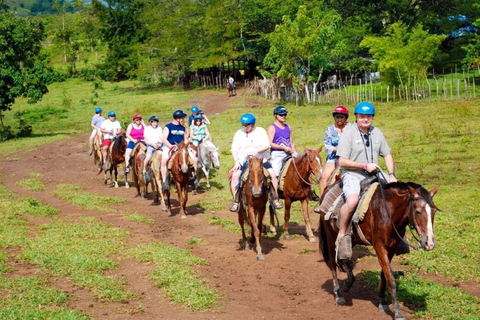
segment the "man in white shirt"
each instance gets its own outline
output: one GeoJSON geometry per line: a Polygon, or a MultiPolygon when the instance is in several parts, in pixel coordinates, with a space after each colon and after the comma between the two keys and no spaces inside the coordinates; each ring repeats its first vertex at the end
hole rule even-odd
{"type": "Polygon", "coordinates": [[[147,146],[146,156],[145,160],[143,164],[143,170],[142,170],[144,177],[146,172],[146,168],[148,163],[152,157],[155,151],[161,149],[162,143],[162,139],[163,135],[162,133],[162,129],[159,125],[159,118],[153,114],[149,119],[150,126],[146,127],[144,133],[144,140],[147,146]]]}
{"type": "Polygon", "coordinates": [[[111,143],[111,141],[121,134],[121,130],[122,131],[120,122],[116,120],[116,114],[113,110],[108,113],[108,119],[102,122],[100,129],[104,136],[104,139],[102,145],[102,151],[104,164],[104,168],[106,171],[106,162],[108,149],[111,143]]]}
{"type": "Polygon", "coordinates": [[[255,118],[252,114],[246,113],[239,119],[243,126],[244,127],[236,132],[233,139],[231,150],[235,163],[231,171],[231,190],[235,200],[229,210],[233,212],[238,212],[239,208],[238,193],[238,187],[242,166],[249,155],[264,159],[263,166],[267,169],[270,174],[274,191],[274,195],[273,204],[275,208],[280,209],[284,206],[278,201],[277,189],[277,178],[271,164],[266,160],[267,156],[266,152],[270,147],[270,142],[266,130],[263,128],[255,126],[255,118]]]}

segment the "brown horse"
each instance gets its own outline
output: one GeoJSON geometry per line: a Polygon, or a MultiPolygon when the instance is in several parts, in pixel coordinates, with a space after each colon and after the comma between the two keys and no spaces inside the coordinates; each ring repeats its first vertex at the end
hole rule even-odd
{"type": "Polygon", "coordinates": [[[167,206],[165,202],[164,193],[161,192],[163,180],[161,176],[161,169],[162,150],[160,149],[154,153],[152,157],[150,166],[152,174],[152,190],[154,194],[153,198],[154,202],[152,202],[156,205],[160,204],[159,197],[161,197],[162,209],[164,211],[168,211],[167,206]]]}
{"type": "Polygon", "coordinates": [[[234,96],[236,95],[236,91],[234,89],[232,85],[229,81],[227,81],[227,85],[226,86],[228,93],[229,97],[234,96]]]}
{"type": "MultiPolygon", "coordinates": [[[[280,192],[280,197],[285,199],[285,210],[283,231],[285,240],[290,238],[288,227],[290,216],[291,203],[295,201],[300,201],[302,206],[302,210],[308,238],[310,242],[317,242],[312,230],[308,209],[309,198],[311,190],[312,184],[310,181],[311,174],[315,175],[317,179],[317,184],[320,179],[322,174],[322,161],[320,156],[321,148],[317,150],[307,148],[298,157],[293,159],[285,174],[283,192],[280,192]]],[[[270,215],[272,217],[275,209],[272,205],[269,205],[270,215]]]]}
{"type": "MultiPolygon", "coordinates": [[[[167,179],[174,183],[177,191],[178,200],[180,204],[180,214],[182,219],[186,218],[186,205],[188,198],[189,181],[192,176],[193,164],[189,156],[188,148],[186,144],[182,141],[178,146],[178,150],[173,154],[171,160],[171,175],[172,179],[168,178],[167,179]]],[[[166,195],[167,203],[167,207],[169,212],[171,212],[170,194],[170,190],[164,191],[164,198],[166,195]]]]}
{"type": "Polygon", "coordinates": [[[238,216],[238,220],[242,230],[242,249],[246,250],[247,240],[244,228],[245,220],[251,227],[251,234],[250,245],[256,244],[257,260],[262,261],[264,258],[261,246],[261,237],[263,226],[263,218],[265,214],[267,201],[268,201],[268,189],[267,180],[264,174],[262,163],[263,160],[256,157],[249,157],[248,162],[248,178],[240,192],[240,208],[238,216]]]}
{"type": "MultiPolygon", "coordinates": [[[[438,186],[429,192],[419,184],[398,182],[384,186],[379,186],[373,195],[364,219],[359,225],[365,239],[373,245],[379,262],[382,269],[379,290],[380,303],[379,308],[383,311],[389,311],[388,304],[385,299],[385,287],[387,283],[391,294],[396,319],[404,319],[398,304],[396,290],[396,284],[391,268],[390,263],[396,251],[397,247],[403,238],[408,224],[418,233],[420,246],[426,250],[432,250],[435,245],[434,233],[433,229],[435,212],[438,210],[432,199],[438,190],[438,186]]],[[[344,305],[346,302],[341,292],[337,277],[335,255],[335,243],[338,231],[336,223],[333,219],[325,221],[325,214],[322,210],[320,220],[320,248],[325,262],[331,270],[333,275],[334,294],[337,304],[344,305]]],[[[355,281],[353,273],[353,263],[349,262],[345,264],[339,264],[340,269],[346,269],[348,276],[344,287],[347,292],[355,281]]],[[[367,244],[361,240],[357,232],[352,234],[352,244],[367,244]]]]}
{"type": "Polygon", "coordinates": [[[133,172],[132,176],[137,190],[137,195],[141,197],[142,199],[146,199],[148,195],[148,187],[149,181],[145,181],[143,174],[143,167],[146,156],[146,146],[141,143],[135,147],[132,153],[133,165],[133,172]]]}
{"type": "Polygon", "coordinates": [[[122,135],[120,135],[112,141],[113,145],[109,150],[111,150],[107,156],[107,160],[110,164],[109,169],[104,171],[105,175],[104,180],[105,184],[107,184],[108,178],[107,171],[110,171],[110,178],[111,184],[118,188],[118,184],[117,180],[118,174],[118,165],[122,164],[124,169],[125,183],[125,187],[129,189],[128,175],[125,171],[126,165],[124,156],[127,146],[126,138],[122,135]],[[115,176],[114,181],[112,174],[114,170],[115,176]]]}
{"type": "Polygon", "coordinates": [[[102,147],[101,147],[103,140],[103,136],[99,129],[98,131],[97,129],[96,137],[95,135],[93,146],[94,164],[99,166],[101,173],[101,168],[103,164],[103,160],[102,147]]]}

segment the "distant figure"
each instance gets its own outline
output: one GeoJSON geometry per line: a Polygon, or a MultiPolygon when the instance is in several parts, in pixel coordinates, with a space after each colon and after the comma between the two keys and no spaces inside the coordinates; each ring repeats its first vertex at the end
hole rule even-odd
{"type": "Polygon", "coordinates": [[[188,119],[188,122],[187,127],[191,126],[192,125],[194,121],[194,117],[198,115],[199,114],[199,110],[198,106],[195,105],[191,107],[191,112],[192,112],[188,119]]]}
{"type": "Polygon", "coordinates": [[[234,78],[230,75],[228,79],[227,85],[227,89],[229,93],[229,96],[236,95],[236,87],[234,82],[234,78]]]}
{"type": "Polygon", "coordinates": [[[94,138],[100,130],[101,125],[105,119],[102,115],[102,108],[98,107],[95,110],[95,115],[92,117],[91,126],[93,130],[89,139],[90,148],[88,154],[88,155],[92,155],[93,151],[94,138]]]}

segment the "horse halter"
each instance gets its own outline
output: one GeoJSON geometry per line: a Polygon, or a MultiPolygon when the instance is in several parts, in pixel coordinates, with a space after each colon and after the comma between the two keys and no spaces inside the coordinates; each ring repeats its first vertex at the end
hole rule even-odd
{"type": "MultiPolygon", "coordinates": [[[[409,213],[408,218],[409,222],[408,226],[415,240],[420,244],[421,244],[421,240],[420,239],[422,235],[420,234],[418,229],[417,227],[418,225],[416,221],[414,209],[413,205],[415,201],[422,200],[426,201],[426,199],[420,196],[414,196],[410,198],[409,203],[409,209],[408,207],[409,213]],[[416,236],[415,234],[413,230],[417,231],[416,232],[416,236]]],[[[419,247],[415,248],[412,246],[415,250],[419,250],[419,247]]]]}
{"type": "MultiPolygon", "coordinates": [[[[265,174],[263,172],[263,167],[262,170],[262,177],[260,187],[261,185],[259,197],[260,196],[263,194],[264,183],[265,181],[265,174]]],[[[254,194],[253,189],[253,184],[251,179],[251,175],[252,171],[250,170],[249,169],[248,177],[248,181],[250,185],[250,190],[252,194],[254,194]]],[[[253,158],[253,156],[248,156],[249,158],[253,158]]],[[[250,164],[249,162],[249,166],[250,168],[250,164]]]]}
{"type": "MultiPolygon", "coordinates": [[[[302,182],[310,186],[314,185],[313,184],[308,182],[304,179],[303,178],[299,172],[297,167],[295,163],[295,159],[292,159],[292,163],[294,167],[299,178],[300,178],[302,182]]],[[[312,161],[308,158],[309,156],[307,152],[305,156],[305,157],[307,157],[308,163],[307,173],[309,178],[314,169],[311,164],[312,161]]]]}

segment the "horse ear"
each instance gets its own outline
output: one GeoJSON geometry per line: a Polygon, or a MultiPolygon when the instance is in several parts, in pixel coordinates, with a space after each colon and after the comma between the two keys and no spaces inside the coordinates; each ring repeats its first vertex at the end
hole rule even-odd
{"type": "Polygon", "coordinates": [[[412,187],[410,185],[408,186],[410,194],[413,196],[415,196],[416,192],[416,189],[412,187]]]}
{"type": "Polygon", "coordinates": [[[321,147],[317,150],[318,154],[322,153],[321,152],[323,147],[321,147]]]}
{"type": "Polygon", "coordinates": [[[433,198],[436,193],[438,192],[439,188],[439,186],[436,186],[435,188],[430,191],[429,192],[430,196],[433,198]]]}

